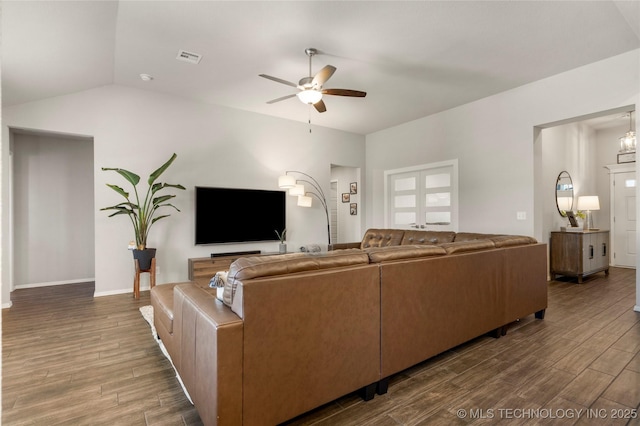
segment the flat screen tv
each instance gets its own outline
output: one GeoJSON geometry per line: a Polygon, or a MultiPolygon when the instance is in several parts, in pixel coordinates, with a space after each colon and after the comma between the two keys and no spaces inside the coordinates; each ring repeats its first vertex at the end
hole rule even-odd
{"type": "Polygon", "coordinates": [[[195,187],[195,245],[268,241],[279,241],[275,231],[281,232],[286,226],[286,191],[209,187],[195,187]]]}

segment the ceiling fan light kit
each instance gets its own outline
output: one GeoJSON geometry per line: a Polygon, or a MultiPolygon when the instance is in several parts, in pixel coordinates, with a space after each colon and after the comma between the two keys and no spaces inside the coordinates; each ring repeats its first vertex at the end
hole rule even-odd
{"type": "Polygon", "coordinates": [[[307,89],[297,93],[297,97],[298,97],[300,101],[306,104],[314,104],[322,99],[322,93],[316,90],[312,89],[307,89]]]}
{"type": "Polygon", "coordinates": [[[283,96],[269,101],[266,103],[271,104],[297,96],[302,103],[314,106],[317,111],[322,113],[326,111],[326,107],[322,99],[323,94],[336,96],[357,97],[365,97],[367,92],[347,89],[323,89],[322,86],[336,71],[336,66],[327,65],[314,75],[312,75],[312,57],[318,53],[316,48],[308,48],[304,50],[309,59],[309,75],[300,79],[297,85],[286,80],[264,74],[258,76],[299,89],[298,93],[283,96]]]}

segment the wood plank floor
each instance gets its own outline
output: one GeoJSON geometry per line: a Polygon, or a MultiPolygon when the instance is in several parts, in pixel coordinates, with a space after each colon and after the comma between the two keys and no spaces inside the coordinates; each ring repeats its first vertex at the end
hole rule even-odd
{"type": "MultiPolygon", "coordinates": [[[[639,418],[629,419],[640,407],[640,314],[632,310],[635,300],[635,270],[613,268],[609,277],[599,274],[586,278],[582,285],[570,280],[549,282],[549,306],[545,320],[539,321],[530,316],[512,325],[507,335],[498,339],[483,336],[396,375],[391,378],[388,393],[365,402],[352,393],[291,421],[287,425],[350,425],[583,424],[640,425],[639,418]]],[[[149,302],[149,292],[143,292],[139,302],[127,295],[93,298],[93,283],[16,290],[12,294],[13,308],[3,310],[2,367],[2,425],[199,425],[202,421],[183,393],[170,364],[162,355],[138,309],[149,302]]]]}

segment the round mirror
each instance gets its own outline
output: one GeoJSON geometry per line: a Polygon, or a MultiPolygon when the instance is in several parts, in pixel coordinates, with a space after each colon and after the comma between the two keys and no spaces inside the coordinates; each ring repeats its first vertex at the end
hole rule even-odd
{"type": "Polygon", "coordinates": [[[565,211],[573,211],[573,202],[574,196],[572,179],[567,171],[562,171],[558,176],[556,184],[556,200],[557,208],[561,216],[565,217],[565,211]]]}

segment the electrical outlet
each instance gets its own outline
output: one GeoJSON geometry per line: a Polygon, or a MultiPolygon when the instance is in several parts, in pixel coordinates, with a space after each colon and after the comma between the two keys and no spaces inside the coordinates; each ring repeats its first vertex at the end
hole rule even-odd
{"type": "Polygon", "coordinates": [[[526,212],[522,211],[518,211],[520,212],[517,212],[517,220],[526,220],[526,212]]]}

